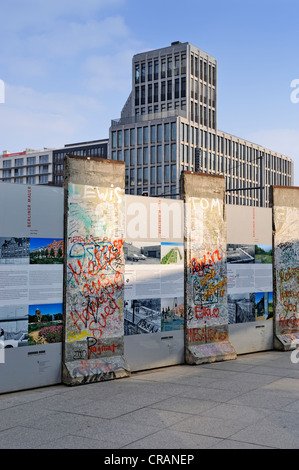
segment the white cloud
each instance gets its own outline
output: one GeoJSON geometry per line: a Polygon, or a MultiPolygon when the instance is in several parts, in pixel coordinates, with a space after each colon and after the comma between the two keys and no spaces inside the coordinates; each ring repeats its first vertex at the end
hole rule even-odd
{"type": "Polygon", "coordinates": [[[86,53],[97,50],[104,50],[110,47],[114,47],[128,38],[130,33],[122,17],[118,16],[112,17],[110,16],[100,21],[94,20],[90,20],[83,23],[75,22],[68,23],[67,28],[63,21],[57,23],[54,30],[40,32],[30,35],[23,45],[28,50],[41,57],[46,53],[49,60],[58,60],[65,57],[68,59],[74,57],[83,52],[86,53]]]}
{"type": "Polygon", "coordinates": [[[6,88],[6,101],[0,108],[0,126],[2,138],[0,150],[6,150],[14,152],[29,148],[58,147],[70,142],[107,138],[111,118],[105,105],[91,97],[64,93],[41,93],[29,88],[8,86],[6,88]]]}

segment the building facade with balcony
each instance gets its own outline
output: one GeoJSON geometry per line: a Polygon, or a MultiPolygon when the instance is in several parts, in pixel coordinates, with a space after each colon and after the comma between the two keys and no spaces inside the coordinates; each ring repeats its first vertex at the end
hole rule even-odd
{"type": "Polygon", "coordinates": [[[34,150],[28,149],[19,153],[10,153],[6,151],[0,157],[0,181],[4,182],[35,185],[33,184],[63,186],[63,161],[66,154],[98,157],[103,158],[107,158],[108,144],[108,139],[104,139],[98,141],[75,143],[77,144],[68,144],[61,148],[53,149],[34,150]]]}

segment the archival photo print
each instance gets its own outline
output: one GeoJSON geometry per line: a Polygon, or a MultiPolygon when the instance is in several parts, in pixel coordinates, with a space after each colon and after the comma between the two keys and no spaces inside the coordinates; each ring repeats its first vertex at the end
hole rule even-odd
{"type": "Polygon", "coordinates": [[[124,328],[126,336],[136,334],[157,333],[161,331],[161,298],[152,298],[154,299],[125,300],[124,319],[124,328]]]}
{"type": "Polygon", "coordinates": [[[184,297],[175,297],[173,298],[161,299],[161,331],[184,330],[184,297]]]}
{"type": "Polygon", "coordinates": [[[232,244],[228,244],[227,247],[227,263],[234,264],[238,263],[241,264],[248,263],[252,264],[255,263],[255,247],[254,245],[232,244]]]}
{"type": "Polygon", "coordinates": [[[138,264],[160,264],[161,260],[161,244],[159,243],[154,244],[150,242],[137,242],[124,242],[123,246],[125,258],[125,262],[127,265],[138,264]]]}
{"type": "Polygon", "coordinates": [[[273,318],[273,292],[265,292],[261,293],[255,293],[255,311],[256,321],[261,321],[268,320],[273,318]]]}
{"type": "Polygon", "coordinates": [[[270,264],[272,264],[273,260],[273,256],[272,245],[256,245],[255,248],[255,263],[270,264]]]}
{"type": "Polygon", "coordinates": [[[33,345],[44,344],[57,343],[62,341],[62,334],[63,306],[64,305],[61,303],[56,304],[29,305],[29,321],[28,328],[29,340],[28,345],[32,346],[33,345]]]}
{"type": "Polygon", "coordinates": [[[30,238],[18,237],[0,237],[0,264],[29,264],[30,242],[30,238]]]}
{"type": "Polygon", "coordinates": [[[30,238],[30,264],[63,264],[63,239],[57,238],[30,238]]]}
{"type": "Polygon", "coordinates": [[[229,324],[242,323],[253,322],[256,320],[255,313],[255,293],[245,293],[243,294],[228,294],[228,314],[229,324]]]}
{"type": "Polygon", "coordinates": [[[17,306],[11,305],[6,307],[0,307],[0,342],[2,346],[6,349],[15,348],[28,345],[28,307],[25,305],[19,305],[17,306]]]}
{"type": "Polygon", "coordinates": [[[163,243],[162,241],[161,246],[161,264],[179,264],[183,265],[184,261],[184,244],[182,243],[163,243]]]}

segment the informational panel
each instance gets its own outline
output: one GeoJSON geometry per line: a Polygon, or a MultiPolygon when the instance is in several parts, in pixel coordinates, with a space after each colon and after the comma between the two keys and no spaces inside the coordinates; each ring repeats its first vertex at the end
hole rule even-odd
{"type": "Polygon", "coordinates": [[[182,201],[134,196],[126,196],[126,235],[124,244],[125,264],[125,310],[124,317],[125,339],[125,356],[132,371],[175,364],[184,362],[184,280],[183,205],[182,201]]]}
{"type": "Polygon", "coordinates": [[[63,191],[59,188],[0,183],[0,341],[1,353],[0,376],[0,393],[15,390],[61,382],[61,352],[63,309],[62,301],[63,273],[63,191]]]}
{"type": "Polygon", "coordinates": [[[267,208],[226,205],[227,215],[227,266],[228,300],[229,330],[230,338],[236,349],[237,353],[244,353],[273,348],[273,290],[272,267],[273,260],[272,251],[272,210],[267,208]]]}

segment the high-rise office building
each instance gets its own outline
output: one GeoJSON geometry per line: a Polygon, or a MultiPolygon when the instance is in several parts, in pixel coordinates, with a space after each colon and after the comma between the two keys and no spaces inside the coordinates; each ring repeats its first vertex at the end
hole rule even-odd
{"type": "Polygon", "coordinates": [[[126,192],[130,194],[169,195],[177,197],[179,190],[179,180],[181,172],[185,170],[224,175],[226,179],[227,195],[227,203],[260,206],[267,206],[269,202],[269,185],[293,185],[293,161],[288,157],[217,129],[217,60],[191,44],[177,41],[167,47],[134,55],[132,63],[132,90],[122,110],[120,119],[112,120],[109,135],[109,158],[116,160],[124,160],[126,164],[126,192]]]}

